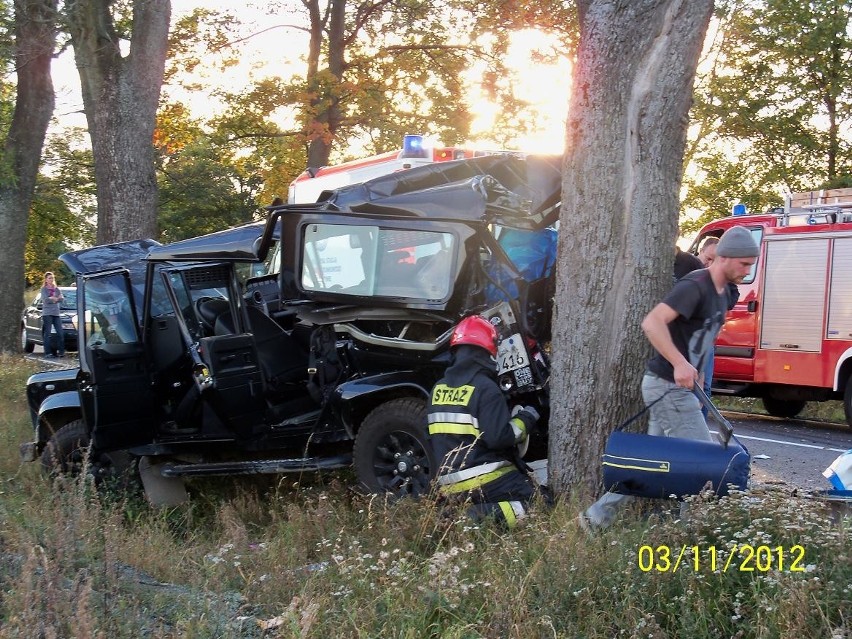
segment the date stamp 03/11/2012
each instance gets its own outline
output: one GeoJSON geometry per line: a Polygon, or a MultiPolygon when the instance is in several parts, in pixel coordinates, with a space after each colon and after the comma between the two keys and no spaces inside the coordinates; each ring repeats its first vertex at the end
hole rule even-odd
{"type": "Polygon", "coordinates": [[[705,547],[684,544],[679,547],[664,545],[653,546],[644,544],[638,548],[638,568],[644,572],[677,572],[678,570],[719,572],[807,572],[805,561],[806,550],[802,545],[782,546],[735,544],[728,548],[711,545],[705,547]]]}

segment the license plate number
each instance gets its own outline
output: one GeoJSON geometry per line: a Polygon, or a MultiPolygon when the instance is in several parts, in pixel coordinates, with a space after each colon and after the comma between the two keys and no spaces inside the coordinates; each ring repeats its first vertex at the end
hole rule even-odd
{"type": "Polygon", "coordinates": [[[498,364],[498,374],[503,374],[529,365],[529,358],[527,352],[520,334],[516,333],[502,341],[498,346],[497,360],[498,364]]]}

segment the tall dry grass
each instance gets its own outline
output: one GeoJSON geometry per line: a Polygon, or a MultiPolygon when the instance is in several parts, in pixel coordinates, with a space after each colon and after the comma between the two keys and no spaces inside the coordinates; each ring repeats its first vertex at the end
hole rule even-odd
{"type": "Polygon", "coordinates": [[[17,443],[28,437],[29,421],[22,397],[29,365],[9,357],[0,359],[0,434],[5,452],[0,467],[0,637],[212,637],[394,638],[667,637],[844,638],[852,635],[852,565],[849,518],[835,515],[823,501],[779,491],[742,493],[720,500],[692,500],[682,521],[676,504],[658,503],[625,515],[613,529],[589,539],[573,523],[580,506],[567,497],[549,512],[539,511],[512,533],[438,513],[428,500],[391,502],[353,492],[349,472],[321,475],[218,479],[193,482],[190,505],[162,511],[151,510],[138,494],[96,489],[85,478],[50,484],[33,465],[21,466],[15,457],[17,443]],[[722,564],[733,545],[748,544],[784,551],[785,566],[751,566],[739,557],[724,571],[722,564]],[[665,566],[663,554],[697,546],[699,554],[673,569],[665,566]],[[793,547],[802,546],[803,556],[792,572],[793,547]],[[717,552],[715,572],[711,566],[713,548],[717,552]]]}

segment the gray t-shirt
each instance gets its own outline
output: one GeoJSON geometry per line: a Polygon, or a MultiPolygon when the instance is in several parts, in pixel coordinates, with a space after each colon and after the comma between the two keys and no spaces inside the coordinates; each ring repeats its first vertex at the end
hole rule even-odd
{"type": "MultiPolygon", "coordinates": [[[[662,301],[679,313],[678,317],[668,325],[669,331],[673,342],[677,348],[698,371],[704,370],[704,365],[708,356],[712,356],[714,342],[724,322],[726,312],[730,306],[730,289],[726,286],[721,294],[717,293],[709,272],[705,269],[690,272],[677,282],[662,301]]],[[[669,381],[674,382],[673,366],[662,355],[657,353],[648,361],[647,370],[669,381]]]]}
{"type": "Polygon", "coordinates": [[[57,286],[49,287],[45,286],[41,288],[42,316],[60,316],[60,305],[59,300],[63,299],[62,293],[57,286]],[[49,296],[57,297],[57,301],[50,301],[49,296]]]}

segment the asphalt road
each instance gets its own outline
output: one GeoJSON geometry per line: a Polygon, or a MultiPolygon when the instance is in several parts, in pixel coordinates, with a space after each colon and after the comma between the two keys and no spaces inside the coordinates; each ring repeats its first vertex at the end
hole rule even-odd
{"type": "Polygon", "coordinates": [[[752,455],[752,482],[785,486],[811,491],[826,490],[832,487],[822,473],[840,454],[852,448],[852,429],[848,426],[803,420],[774,418],[740,413],[727,412],[723,413],[734,427],[735,434],[752,455]]]}

